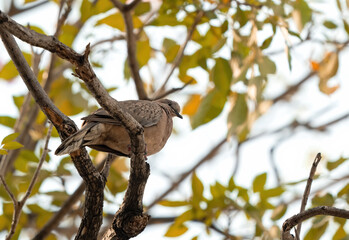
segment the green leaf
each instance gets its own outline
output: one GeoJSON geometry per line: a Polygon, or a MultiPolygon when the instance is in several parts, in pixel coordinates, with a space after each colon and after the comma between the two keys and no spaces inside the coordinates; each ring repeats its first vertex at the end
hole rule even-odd
{"type": "Polygon", "coordinates": [[[216,88],[212,90],[202,99],[197,111],[193,116],[191,119],[191,124],[193,129],[194,129],[204,124],[209,122],[215,118],[220,114],[224,107],[226,100],[226,95],[221,92],[216,88]]]}
{"type": "Polygon", "coordinates": [[[19,111],[22,106],[24,102],[24,95],[19,95],[21,96],[13,96],[13,100],[15,105],[16,105],[17,108],[19,111]]]}
{"type": "MultiPolygon", "coordinates": [[[[18,76],[18,72],[12,60],[11,60],[6,64],[4,65],[0,71],[0,79],[3,79],[7,81],[11,81],[16,77],[18,76]]],[[[31,65],[32,59],[32,55],[28,53],[22,52],[22,53],[26,60],[29,65],[31,65]]]]}
{"type": "Polygon", "coordinates": [[[185,206],[189,205],[189,202],[185,201],[173,201],[167,200],[163,200],[158,203],[158,204],[162,206],[171,207],[178,207],[185,206]]]}
{"type": "Polygon", "coordinates": [[[260,192],[261,195],[261,199],[265,199],[273,197],[277,197],[281,195],[285,190],[283,187],[279,186],[278,187],[265,190],[264,190],[260,192]]]}
{"type": "Polygon", "coordinates": [[[349,184],[348,184],[342,188],[337,194],[337,197],[343,197],[341,196],[345,195],[349,196],[349,184]]]}
{"type": "Polygon", "coordinates": [[[327,195],[321,196],[315,196],[312,200],[312,204],[315,206],[332,206],[334,204],[335,200],[333,196],[329,193],[325,194],[327,195]]]}
{"type": "Polygon", "coordinates": [[[177,237],[183,235],[186,231],[187,233],[188,228],[189,227],[187,227],[183,224],[177,225],[179,224],[172,224],[169,228],[165,234],[166,237],[177,237]]]}
{"type": "Polygon", "coordinates": [[[170,63],[176,58],[178,51],[180,48],[180,46],[174,40],[167,38],[166,37],[163,41],[163,45],[162,49],[167,62],[170,63]]]}
{"type": "Polygon", "coordinates": [[[16,120],[15,118],[7,116],[0,116],[0,124],[6,126],[10,128],[13,128],[15,124],[16,120]]]}
{"type": "Polygon", "coordinates": [[[323,23],[323,24],[326,28],[330,29],[334,29],[337,28],[337,25],[331,21],[328,20],[323,23]]]}
{"type": "Polygon", "coordinates": [[[283,217],[286,212],[287,208],[287,205],[285,204],[281,204],[277,206],[273,211],[271,217],[272,220],[274,221],[278,220],[282,217],[283,217]]]}
{"type": "Polygon", "coordinates": [[[216,182],[215,185],[211,185],[210,187],[210,191],[213,198],[214,199],[218,199],[222,197],[223,196],[225,196],[225,193],[227,189],[223,185],[218,182],[216,182]]]}
{"type": "Polygon", "coordinates": [[[340,225],[337,230],[335,234],[333,236],[332,240],[345,240],[348,235],[347,234],[342,225],[340,225]]]}
{"type": "Polygon", "coordinates": [[[271,37],[266,38],[263,42],[260,48],[263,50],[269,47],[273,39],[273,36],[269,36],[271,37]]]}
{"type": "Polygon", "coordinates": [[[0,155],[7,155],[8,153],[6,150],[2,149],[0,149],[0,155]]]}
{"type": "Polygon", "coordinates": [[[3,139],[1,143],[1,144],[5,144],[13,141],[19,136],[19,133],[13,133],[11,134],[10,134],[3,139]]]}
{"type": "Polygon", "coordinates": [[[216,63],[211,72],[210,76],[211,82],[212,80],[215,84],[216,88],[224,94],[228,93],[230,89],[230,85],[232,78],[232,71],[229,63],[226,59],[222,58],[218,58],[217,60],[216,58],[216,63]]]}
{"type": "Polygon", "coordinates": [[[331,161],[327,162],[326,168],[327,166],[327,169],[331,171],[332,170],[336,168],[346,161],[348,160],[348,158],[344,158],[342,157],[338,159],[338,160],[330,162],[331,161]]]}
{"type": "Polygon", "coordinates": [[[235,103],[233,107],[228,116],[228,123],[229,133],[227,134],[231,135],[239,133],[238,128],[243,124],[244,124],[247,119],[248,113],[248,108],[246,98],[246,94],[237,94],[236,102],[235,103]]]}
{"type": "Polygon", "coordinates": [[[203,184],[199,178],[197,176],[195,172],[194,172],[192,176],[192,186],[193,198],[192,196],[193,206],[194,208],[198,208],[199,210],[200,206],[199,205],[200,203],[203,199],[203,192],[204,188],[203,184]]]}
{"type": "Polygon", "coordinates": [[[228,189],[229,191],[233,191],[236,187],[234,179],[234,176],[231,176],[230,180],[229,178],[228,189]]]}
{"type": "Polygon", "coordinates": [[[17,149],[23,147],[23,145],[17,142],[8,142],[10,143],[6,143],[3,147],[4,149],[11,150],[17,149]]]}
{"type": "Polygon", "coordinates": [[[135,11],[135,15],[139,16],[150,11],[151,9],[151,7],[150,2],[141,2],[136,6],[135,11]]]}
{"type": "Polygon", "coordinates": [[[109,26],[117,29],[121,31],[125,31],[125,27],[124,20],[121,13],[120,12],[116,12],[101,19],[97,21],[96,26],[103,24],[105,24],[109,26]]]}
{"type": "Polygon", "coordinates": [[[29,29],[33,30],[38,33],[48,35],[42,30],[44,29],[39,28],[41,27],[30,25],[29,29]]]}
{"type": "Polygon", "coordinates": [[[81,5],[80,10],[81,15],[80,19],[83,23],[86,21],[91,17],[98,14],[103,13],[113,8],[114,6],[110,0],[99,0],[97,1],[83,0],[81,5]]]}
{"type": "MultiPolygon", "coordinates": [[[[97,21],[98,22],[94,25],[96,26],[104,24],[117,29],[123,32],[125,31],[125,26],[123,17],[121,13],[119,11],[108,16],[97,21]]],[[[133,24],[134,28],[138,28],[142,26],[142,23],[138,17],[135,16],[131,19],[133,19],[133,24]]]]}
{"type": "Polygon", "coordinates": [[[344,29],[349,36],[349,25],[344,19],[343,21],[344,29]]]}
{"type": "Polygon", "coordinates": [[[64,24],[62,27],[61,33],[59,37],[59,39],[60,41],[68,46],[72,46],[73,43],[77,35],[80,30],[77,26],[68,24],[64,24]]]}
{"type": "Polygon", "coordinates": [[[288,33],[292,36],[294,36],[298,38],[299,40],[303,41],[303,40],[299,34],[299,33],[292,31],[288,29],[288,33]]]}
{"type": "Polygon", "coordinates": [[[124,64],[124,70],[123,72],[125,80],[129,80],[131,77],[131,73],[128,62],[128,58],[126,58],[124,64]]]}
{"type": "Polygon", "coordinates": [[[276,67],[275,63],[266,56],[264,56],[260,58],[258,62],[259,70],[261,74],[261,75],[266,76],[268,74],[274,74],[276,71],[276,67]]]}
{"type": "Polygon", "coordinates": [[[146,40],[141,41],[137,41],[137,52],[136,52],[138,63],[140,68],[145,65],[146,65],[149,60],[151,56],[151,49],[150,45],[149,40],[147,37],[146,40]]]}
{"type": "Polygon", "coordinates": [[[313,227],[309,230],[304,238],[304,240],[318,240],[322,237],[326,230],[328,226],[328,221],[325,222],[325,223],[318,227],[313,227]]]}
{"type": "Polygon", "coordinates": [[[254,181],[253,182],[253,192],[260,192],[265,189],[264,188],[264,187],[266,183],[267,177],[267,173],[263,173],[255,177],[254,181]]]}

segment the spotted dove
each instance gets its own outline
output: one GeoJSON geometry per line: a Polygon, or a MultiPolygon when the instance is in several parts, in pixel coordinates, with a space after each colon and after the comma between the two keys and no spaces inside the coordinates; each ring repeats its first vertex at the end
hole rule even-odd
{"type": "MultiPolygon", "coordinates": [[[[98,109],[97,111],[83,118],[84,122],[81,129],[74,134],[65,139],[57,149],[55,154],[58,155],[68,154],[82,147],[87,146],[97,150],[112,153],[121,156],[130,156],[130,139],[127,131],[119,120],[113,118],[103,109],[98,109]]],[[[172,118],[176,116],[182,118],[180,114],[180,107],[177,102],[166,99],[155,100],[157,101],[139,100],[120,101],[119,104],[122,109],[127,112],[144,127],[144,138],[146,145],[146,155],[148,156],[159,152],[164,146],[171,134],[173,125],[172,118]]]]}

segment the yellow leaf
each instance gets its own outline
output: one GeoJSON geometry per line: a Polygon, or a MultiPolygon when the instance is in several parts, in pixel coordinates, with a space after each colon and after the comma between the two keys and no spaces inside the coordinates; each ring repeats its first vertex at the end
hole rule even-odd
{"type": "Polygon", "coordinates": [[[201,96],[198,94],[193,94],[189,100],[184,107],[182,112],[183,114],[191,116],[195,114],[200,104],[201,100],[201,96]]]}
{"type": "Polygon", "coordinates": [[[181,225],[176,224],[174,224],[170,226],[165,235],[167,237],[177,237],[185,233],[188,229],[184,224],[179,224],[181,225]]]}

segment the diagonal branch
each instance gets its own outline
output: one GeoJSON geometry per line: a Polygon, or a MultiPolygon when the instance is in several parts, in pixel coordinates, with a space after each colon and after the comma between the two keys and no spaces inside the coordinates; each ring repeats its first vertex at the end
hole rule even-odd
{"type": "Polygon", "coordinates": [[[171,68],[162,85],[156,93],[154,94],[155,98],[158,98],[158,95],[162,95],[168,82],[174,71],[179,65],[184,55],[184,52],[186,48],[188,43],[191,39],[194,32],[201,19],[204,15],[204,11],[200,10],[195,17],[194,21],[192,25],[188,31],[187,36],[184,42],[181,46],[176,57],[173,62],[171,68]]]}
{"type": "Polygon", "coordinates": [[[222,146],[223,146],[226,141],[226,138],[224,138],[215,145],[205,156],[190,169],[182,174],[175,182],[173,182],[171,186],[164,192],[159,196],[154,199],[147,207],[147,211],[148,211],[171,192],[176,189],[179,185],[181,183],[193,172],[200,166],[214,157],[222,146]]]}
{"type": "Polygon", "coordinates": [[[25,203],[29,197],[37,180],[40,171],[43,163],[49,150],[48,149],[48,145],[51,135],[52,129],[52,125],[51,123],[47,134],[47,135],[43,152],[33,176],[26,192],[21,201],[17,201],[11,192],[6,184],[6,183],[2,176],[0,177],[3,184],[6,190],[10,196],[14,204],[14,209],[12,221],[10,230],[7,236],[6,235],[6,240],[10,240],[13,236],[15,233],[15,231],[19,221],[21,213],[25,203]]]}

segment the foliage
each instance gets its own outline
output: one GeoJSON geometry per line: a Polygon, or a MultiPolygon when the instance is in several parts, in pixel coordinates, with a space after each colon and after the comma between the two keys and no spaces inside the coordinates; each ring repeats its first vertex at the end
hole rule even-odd
{"type": "MultiPolygon", "coordinates": [[[[233,142],[237,150],[248,141],[261,136],[282,131],[265,127],[260,135],[253,131],[260,120],[282,100],[291,105],[287,100],[299,91],[299,86],[285,91],[285,95],[269,96],[267,90],[280,72],[282,60],[289,74],[299,71],[294,67],[297,56],[292,49],[313,41],[319,42],[322,50],[320,58],[307,57],[307,72],[318,79],[316,91],[331,96],[341,89],[340,84],[332,81],[338,73],[341,62],[341,53],[348,48],[349,22],[344,18],[348,12],[348,2],[337,0],[336,10],[339,14],[333,19],[328,19],[307,0],[264,1],[252,0],[194,0],[188,1],[172,0],[168,1],[141,1],[132,12],[132,21],[136,43],[136,57],[145,88],[149,96],[153,96],[166,77],[170,80],[167,89],[191,83],[175,96],[183,102],[183,113],[188,117],[192,130],[202,129],[223,117],[226,124],[224,135],[233,142]],[[167,69],[172,67],[178,69],[167,76],[167,69]],[[343,39],[336,39],[338,30],[343,39]],[[281,53],[282,57],[274,58],[281,53]],[[284,49],[278,50],[281,45],[284,49]]],[[[188,236],[194,222],[200,222],[205,234],[194,233],[193,239],[205,238],[214,232],[233,239],[249,238],[280,239],[282,221],[295,213],[293,199],[299,200],[293,189],[303,188],[304,180],[293,183],[273,180],[269,171],[250,177],[251,181],[240,184],[233,173],[226,182],[216,180],[210,183],[198,169],[191,174],[191,187],[190,196],[177,199],[170,195],[160,200],[158,207],[176,213],[164,235],[170,237],[188,236]],[[237,231],[234,225],[243,222],[248,226],[246,232],[237,231]]],[[[5,172],[5,180],[16,197],[24,194],[41,154],[40,145],[47,131],[47,120],[27,94],[20,94],[11,100],[18,109],[17,113],[0,116],[0,124],[14,133],[3,138],[0,151],[1,160],[8,160],[13,163],[5,172]]],[[[67,19],[59,31],[58,40],[78,51],[91,40],[92,51],[90,56],[95,68],[105,69],[109,66],[104,59],[109,59],[112,54],[121,54],[119,49],[124,48],[126,26],[123,15],[109,0],[81,0],[72,5],[74,17],[67,19]]],[[[68,199],[72,191],[69,185],[77,175],[68,156],[61,159],[50,154],[20,219],[15,237],[22,237],[38,231],[68,199]],[[56,187],[52,190],[48,186],[53,183],[56,187]],[[44,205],[39,199],[45,199],[44,205]]],[[[31,53],[23,52],[26,59],[36,72],[38,80],[45,88],[57,107],[66,115],[78,117],[97,108],[85,85],[73,76],[74,68],[56,56],[48,62],[42,58],[40,64],[35,61],[39,54],[36,48],[31,53]]],[[[113,207],[127,187],[128,160],[119,157],[111,166],[105,193],[105,204],[113,207]]],[[[344,239],[349,233],[342,218],[316,217],[307,226],[304,239],[320,239],[331,228],[329,239],[344,239]]],[[[311,200],[312,206],[349,206],[349,184],[339,186],[338,192],[326,188],[315,193],[311,200]]],[[[122,90],[124,83],[132,78],[128,55],[114,62],[121,71],[109,81],[103,82],[116,99],[123,90],[130,97],[129,89],[122,90]]],[[[11,226],[13,207],[4,188],[0,187],[0,229],[5,233],[11,226]]],[[[62,222],[62,226],[71,226],[69,231],[54,231],[49,239],[61,239],[63,235],[69,238],[76,232],[81,207],[76,204],[62,222]]],[[[343,155],[326,163],[326,171],[317,178],[321,180],[341,174],[349,159],[343,155]]],[[[18,82],[19,75],[12,61],[5,58],[1,60],[0,80],[9,84],[18,82]]],[[[318,127],[310,121],[305,123],[295,120],[283,128],[295,131],[297,127],[322,132],[330,126],[345,119],[340,117],[318,127]]],[[[97,165],[106,156],[93,150],[90,154],[97,165]]],[[[40,0],[26,0],[22,5],[16,2],[17,10],[28,7],[40,0]]],[[[50,9],[60,9],[60,1],[50,1],[50,9]]],[[[193,144],[191,148],[205,155],[205,149],[193,144]]],[[[111,223],[107,215],[116,212],[107,207],[105,221],[111,223]]],[[[29,21],[30,29],[43,33],[41,26],[31,26],[29,21]]],[[[38,13],[29,9],[22,13],[30,16],[38,13]]],[[[52,137],[59,137],[55,130],[52,137]]],[[[154,218],[161,214],[155,211],[154,218]]],[[[349,177],[345,175],[338,182],[349,177]]]]}

